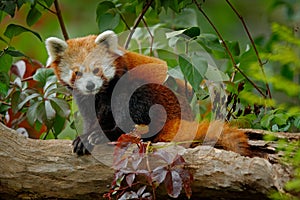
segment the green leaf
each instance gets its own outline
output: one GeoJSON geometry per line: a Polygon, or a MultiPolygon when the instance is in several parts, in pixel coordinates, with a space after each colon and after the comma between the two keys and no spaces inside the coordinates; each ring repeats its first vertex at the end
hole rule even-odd
{"type": "Polygon", "coordinates": [[[268,115],[266,115],[262,118],[260,123],[263,128],[268,128],[266,129],[271,130],[271,126],[270,128],[271,124],[272,119],[273,121],[274,115],[270,114],[268,115]]]}
{"type": "Polygon", "coordinates": [[[28,96],[18,105],[18,109],[22,109],[23,106],[31,100],[35,98],[40,97],[40,94],[38,93],[34,93],[28,96]]]}
{"type": "Polygon", "coordinates": [[[195,38],[200,35],[200,28],[198,27],[193,27],[186,29],[183,33],[183,35],[188,36],[190,38],[195,38]]]}
{"type": "Polygon", "coordinates": [[[44,86],[46,84],[49,77],[54,76],[54,72],[53,69],[45,68],[39,68],[33,76],[33,79],[39,82],[44,86]]]}
{"type": "Polygon", "coordinates": [[[38,109],[40,106],[41,105],[44,103],[40,101],[36,101],[33,105],[28,108],[28,110],[26,114],[27,118],[27,122],[28,121],[30,125],[33,125],[37,119],[39,114],[41,114],[38,109]]]}
{"type": "Polygon", "coordinates": [[[240,54],[240,50],[239,43],[235,41],[236,42],[231,41],[230,42],[226,42],[228,46],[229,50],[230,51],[232,55],[237,56],[241,55],[240,54]]]}
{"type": "Polygon", "coordinates": [[[280,113],[278,114],[277,114],[274,116],[274,120],[277,125],[281,126],[287,124],[288,118],[289,120],[289,116],[288,114],[280,113]]]}
{"type": "Polygon", "coordinates": [[[26,22],[28,26],[32,26],[34,24],[39,20],[42,15],[42,14],[35,6],[31,8],[26,18],[26,22]]]}
{"type": "Polygon", "coordinates": [[[21,34],[25,32],[29,32],[33,34],[41,41],[42,41],[42,39],[40,35],[38,33],[31,30],[20,25],[13,24],[9,24],[6,29],[4,33],[4,35],[10,39],[12,39],[12,38],[21,34]]]}
{"type": "Polygon", "coordinates": [[[5,51],[5,53],[11,55],[13,57],[26,57],[26,55],[21,52],[17,50],[13,50],[9,49],[5,51]]]}
{"type": "Polygon", "coordinates": [[[61,133],[65,126],[66,120],[67,119],[58,115],[57,114],[54,120],[53,127],[53,131],[56,139],[57,138],[59,137],[57,136],[61,133]]]}
{"type": "Polygon", "coordinates": [[[56,82],[52,82],[51,80],[48,80],[45,85],[43,91],[44,89],[44,98],[47,98],[51,95],[55,94],[57,91],[57,87],[56,82]]]}
{"type": "Polygon", "coordinates": [[[204,77],[206,73],[208,68],[208,64],[207,61],[200,57],[201,56],[196,55],[192,55],[191,59],[193,64],[193,65],[197,71],[198,71],[202,78],[203,77],[204,77]]]}
{"type": "Polygon", "coordinates": [[[202,80],[203,80],[203,76],[200,73],[197,68],[202,68],[198,66],[196,69],[194,65],[188,60],[190,59],[185,56],[186,55],[180,55],[179,58],[179,65],[182,72],[184,76],[188,81],[191,85],[195,91],[197,91],[199,90],[199,86],[202,80]]]}
{"type": "Polygon", "coordinates": [[[56,113],[56,112],[53,108],[50,101],[48,100],[46,100],[45,103],[45,112],[47,120],[51,120],[55,117],[56,113]]]}
{"type": "Polygon", "coordinates": [[[59,115],[66,118],[70,115],[70,107],[68,103],[68,102],[63,99],[58,98],[54,97],[49,97],[50,102],[52,106],[58,114],[59,115]]]}
{"type": "Polygon", "coordinates": [[[55,0],[41,0],[46,3],[44,4],[46,4],[48,8],[50,8],[54,1],[55,0]]]}
{"type": "Polygon", "coordinates": [[[210,34],[202,33],[197,39],[200,43],[201,44],[205,47],[212,50],[222,52],[224,52],[224,48],[220,42],[218,36],[214,35],[215,34],[210,34]]]}
{"type": "Polygon", "coordinates": [[[13,61],[13,59],[11,55],[7,54],[6,55],[6,51],[0,51],[0,72],[8,72],[10,69],[12,65],[13,61]]]}
{"type": "Polygon", "coordinates": [[[115,4],[113,2],[109,1],[105,1],[100,3],[99,3],[97,7],[96,14],[97,14],[97,18],[105,13],[109,10],[113,8],[115,8],[115,4]]]}
{"type": "MultiPolygon", "coordinates": [[[[8,45],[8,43],[4,38],[0,36],[0,41],[1,41],[8,45]]],[[[0,19],[0,21],[1,21],[1,20],[0,19]]]]}
{"type": "Polygon", "coordinates": [[[101,31],[99,32],[102,32],[106,30],[111,30],[115,29],[118,25],[120,21],[120,15],[118,13],[114,15],[115,14],[107,13],[102,15],[98,18],[98,20],[97,21],[99,30],[101,31]]]}
{"type": "Polygon", "coordinates": [[[297,117],[294,121],[294,126],[298,129],[300,129],[300,117],[297,117]]]}
{"type": "Polygon", "coordinates": [[[6,72],[0,71],[0,97],[2,96],[6,96],[8,91],[10,82],[8,73],[6,72]]]}
{"type": "Polygon", "coordinates": [[[11,99],[11,106],[13,113],[17,113],[19,110],[19,109],[18,105],[20,100],[20,96],[21,92],[20,91],[16,91],[12,94],[11,99]]]}
{"type": "Polygon", "coordinates": [[[16,1],[1,1],[0,8],[0,10],[5,12],[11,16],[13,18],[15,14],[16,6],[17,6],[15,2],[16,1]]]}
{"type": "Polygon", "coordinates": [[[166,38],[169,39],[173,37],[175,37],[180,35],[187,29],[182,29],[184,30],[173,31],[166,33],[166,38]]]}

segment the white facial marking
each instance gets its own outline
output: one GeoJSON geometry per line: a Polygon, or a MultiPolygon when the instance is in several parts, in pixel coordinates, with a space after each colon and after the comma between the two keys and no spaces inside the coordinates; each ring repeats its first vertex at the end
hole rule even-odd
{"type": "Polygon", "coordinates": [[[91,73],[83,73],[83,74],[80,78],[76,79],[74,84],[75,86],[81,93],[86,94],[96,94],[101,88],[103,84],[103,80],[101,79],[102,78],[91,73]]]}
{"type": "Polygon", "coordinates": [[[113,78],[115,75],[116,70],[115,67],[114,67],[110,65],[111,66],[103,66],[103,73],[106,78],[109,79],[113,78]]]}

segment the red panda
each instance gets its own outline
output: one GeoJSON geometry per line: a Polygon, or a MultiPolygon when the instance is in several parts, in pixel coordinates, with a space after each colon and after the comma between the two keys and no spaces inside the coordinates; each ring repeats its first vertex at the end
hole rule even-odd
{"type": "Polygon", "coordinates": [[[200,141],[207,140],[212,142],[216,140],[216,145],[224,149],[233,151],[248,156],[248,139],[244,132],[219,121],[209,122],[205,121],[200,123],[194,121],[194,117],[189,104],[183,95],[177,95],[164,84],[167,76],[168,67],[165,61],[126,50],[119,47],[117,35],[112,31],[106,31],[97,36],[93,35],[64,41],[57,38],[51,37],[46,40],[46,48],[49,54],[48,63],[54,70],[59,81],[73,91],[73,95],[84,121],[84,132],[73,141],[73,151],[79,155],[87,154],[92,151],[94,145],[103,142],[117,140],[121,134],[128,133],[132,131],[136,125],[149,125],[149,132],[142,136],[143,140],[149,140],[153,142],[186,141],[200,141]]]}

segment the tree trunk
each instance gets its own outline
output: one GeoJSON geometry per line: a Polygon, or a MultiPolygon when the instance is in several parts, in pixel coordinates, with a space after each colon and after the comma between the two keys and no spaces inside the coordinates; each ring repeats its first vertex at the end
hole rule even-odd
{"type": "MultiPolygon", "coordinates": [[[[95,151],[99,153],[79,157],[72,153],[71,141],[65,140],[38,140],[28,139],[0,124],[0,199],[102,199],[103,194],[109,191],[109,187],[113,178],[113,171],[110,166],[113,154],[112,148],[101,147],[97,147],[95,151]]],[[[166,151],[174,151],[181,154],[184,158],[193,172],[194,179],[192,187],[193,193],[192,199],[251,199],[255,198],[266,199],[269,193],[274,190],[282,191],[285,183],[291,178],[289,168],[274,162],[267,158],[253,157],[253,158],[241,156],[237,153],[202,146],[186,149],[180,146],[173,146],[173,148],[169,147],[166,151]]],[[[164,185],[159,190],[164,191],[164,185]]],[[[166,199],[166,197],[160,197],[157,199],[166,199]]]]}

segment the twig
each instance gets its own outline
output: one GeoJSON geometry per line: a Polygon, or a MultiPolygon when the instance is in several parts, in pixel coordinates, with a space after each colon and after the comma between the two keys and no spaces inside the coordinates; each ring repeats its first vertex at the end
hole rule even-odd
{"type": "Polygon", "coordinates": [[[242,70],[238,67],[227,45],[225,41],[218,30],[217,29],[213,23],[203,10],[202,11],[201,4],[198,3],[197,0],[193,0],[198,9],[203,15],[212,27],[220,39],[223,45],[233,64],[233,67],[249,82],[265,99],[266,97],[266,96],[258,87],[242,70]]]}
{"type": "Polygon", "coordinates": [[[130,30],[131,30],[130,26],[128,25],[125,19],[121,13],[118,9],[116,9],[119,14],[121,19],[124,23],[127,29],[130,30]]]}
{"type": "Polygon", "coordinates": [[[253,39],[245,22],[243,18],[235,8],[230,2],[229,0],[226,0],[227,3],[235,13],[241,21],[242,24],[247,34],[248,38],[249,38],[254,50],[259,63],[259,65],[261,68],[266,84],[267,91],[270,98],[271,100],[272,98],[272,97],[270,89],[263,66],[264,65],[259,55],[259,53],[257,49],[253,39]]]}
{"type": "Polygon", "coordinates": [[[144,19],[142,17],[142,20],[150,36],[150,56],[154,55],[153,54],[153,47],[154,37],[151,32],[151,31],[148,26],[148,25],[144,19]]]}
{"type": "Polygon", "coordinates": [[[58,1],[59,0],[54,0],[55,10],[56,10],[56,14],[58,18],[61,29],[65,40],[68,40],[69,38],[64,22],[62,16],[58,1]]]}
{"type": "Polygon", "coordinates": [[[142,19],[144,15],[151,5],[153,1],[154,0],[149,0],[144,7],[142,11],[138,17],[137,18],[132,29],[131,30],[126,40],[126,42],[124,46],[125,49],[127,49],[130,41],[135,31],[135,30],[142,19]]]}
{"type": "Polygon", "coordinates": [[[51,13],[56,15],[58,14],[54,11],[50,9],[46,6],[44,5],[39,1],[37,1],[37,4],[43,7],[43,8],[47,10],[51,13]]]}

